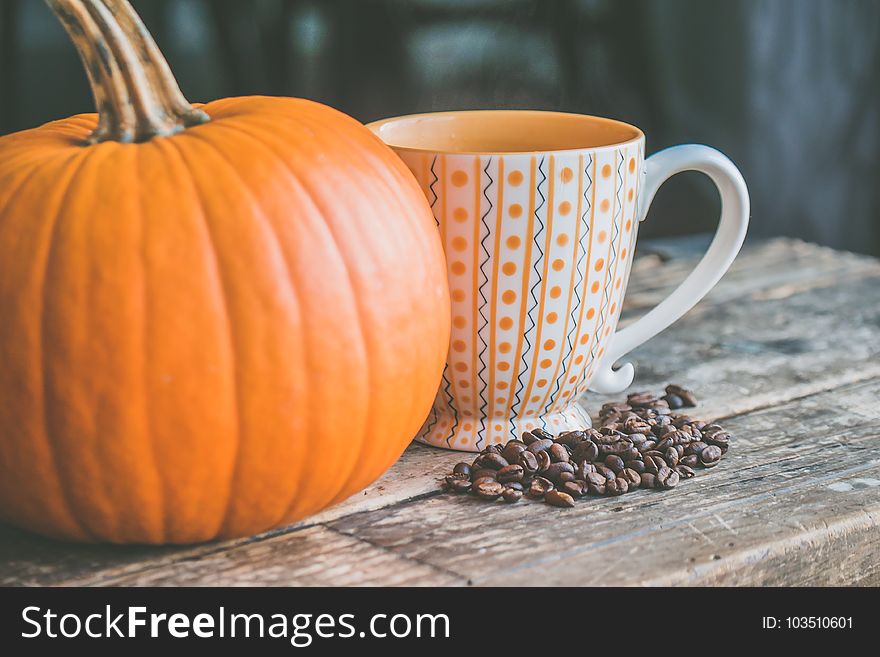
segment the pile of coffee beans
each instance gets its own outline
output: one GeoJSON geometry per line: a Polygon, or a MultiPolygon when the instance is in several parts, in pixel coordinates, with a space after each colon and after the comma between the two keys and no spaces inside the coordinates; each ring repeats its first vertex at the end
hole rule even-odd
{"type": "Polygon", "coordinates": [[[730,435],[719,425],[674,412],[680,408],[696,406],[695,394],[682,386],[669,384],[664,395],[642,392],[630,394],[625,401],[604,403],[599,414],[599,427],[559,433],[556,437],[541,428],[522,433],[522,438],[484,448],[472,463],[459,462],[444,482],[444,489],[457,493],[468,493],[485,500],[514,503],[525,497],[559,507],[573,507],[576,499],[589,495],[621,495],[638,488],[666,490],[676,487],[681,480],[695,476],[695,467],[713,468],[728,450],[730,435]]]}

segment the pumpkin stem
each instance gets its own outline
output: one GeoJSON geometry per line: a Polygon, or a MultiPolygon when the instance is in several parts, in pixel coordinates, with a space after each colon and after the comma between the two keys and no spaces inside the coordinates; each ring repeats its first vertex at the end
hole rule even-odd
{"type": "Polygon", "coordinates": [[[127,0],[46,0],[50,7],[64,26],[76,47],[85,66],[95,100],[99,118],[98,126],[89,139],[90,144],[111,140],[122,142],[143,142],[157,136],[168,136],[211,120],[206,113],[194,107],[185,99],[166,61],[141,20],[127,0]]]}

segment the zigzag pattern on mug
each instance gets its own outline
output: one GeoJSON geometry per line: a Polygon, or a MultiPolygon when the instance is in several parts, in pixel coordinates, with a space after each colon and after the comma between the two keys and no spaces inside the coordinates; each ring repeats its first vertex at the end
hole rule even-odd
{"type": "MultiPolygon", "coordinates": [[[[536,327],[535,312],[539,302],[535,292],[543,283],[539,267],[543,262],[545,255],[540,243],[539,237],[545,230],[544,222],[541,218],[540,213],[546,203],[546,197],[542,189],[548,180],[544,169],[545,157],[541,157],[537,168],[542,179],[537,183],[536,189],[541,201],[535,205],[533,215],[539,226],[538,230],[534,231],[533,240],[538,255],[533,259],[532,268],[536,276],[535,282],[529,290],[530,302],[526,315],[530,325],[524,331],[524,340],[526,347],[520,355],[523,366],[517,377],[517,387],[514,398],[514,402],[511,406],[511,419],[518,416],[523,402],[521,395],[525,386],[523,377],[529,369],[527,357],[533,347],[528,334],[536,327]]],[[[524,276],[528,276],[528,272],[524,272],[524,276]]]]}
{"type": "MultiPolygon", "coordinates": [[[[437,399],[435,395],[435,401],[432,405],[431,411],[427,419],[421,432],[422,437],[426,439],[430,438],[432,432],[439,418],[439,416],[436,405],[437,399]]],[[[438,390],[438,395],[440,394],[438,390]]]]}
{"type": "MultiPolygon", "coordinates": [[[[625,168],[622,182],[617,197],[621,204],[619,215],[621,220],[614,225],[616,235],[620,237],[618,245],[624,243],[624,236],[621,229],[625,219],[625,200],[620,196],[627,185],[627,174],[625,168]]],[[[614,272],[608,279],[609,283],[617,280],[617,273],[624,255],[631,254],[634,246],[636,230],[636,225],[630,224],[629,246],[621,252],[621,258],[615,263],[614,272]]],[[[621,307],[624,293],[624,288],[622,284],[616,293],[616,307],[612,306],[610,321],[614,322],[614,316],[621,307]]],[[[580,379],[577,388],[577,394],[583,394],[588,389],[588,383],[586,373],[580,379]]],[[[620,151],[621,157],[621,165],[627,161],[627,151],[620,151]]],[[[634,194],[638,191],[639,178],[637,173],[636,182],[633,190],[634,194]]],[[[635,214],[632,219],[633,223],[637,220],[635,214]]],[[[620,164],[617,171],[620,178],[620,164]]],[[[612,238],[612,245],[615,239],[612,238]]]]}
{"type": "Polygon", "coordinates": [[[481,281],[478,287],[478,293],[481,300],[479,307],[479,314],[481,321],[477,331],[478,337],[481,347],[477,355],[479,366],[477,377],[481,383],[480,394],[481,403],[480,412],[480,420],[481,430],[478,434],[477,446],[482,443],[486,425],[486,418],[488,382],[485,377],[485,373],[488,366],[485,356],[488,349],[488,344],[485,338],[485,334],[489,319],[483,311],[490,304],[484,293],[484,287],[488,284],[489,276],[485,269],[489,263],[491,255],[486,245],[486,241],[491,237],[491,231],[486,218],[492,213],[494,206],[492,200],[488,193],[494,182],[489,170],[493,160],[489,156],[483,169],[483,173],[488,180],[482,190],[482,194],[487,204],[486,210],[482,214],[480,219],[483,235],[480,241],[480,247],[483,253],[479,266],[479,273],[481,281]]]}
{"type": "MultiPolygon", "coordinates": [[[[612,221],[613,231],[609,247],[609,258],[607,264],[603,294],[596,331],[593,336],[590,352],[590,360],[595,362],[598,343],[607,318],[607,309],[610,302],[609,288],[613,283],[612,277],[608,275],[617,256],[614,246],[616,237],[619,233],[619,219],[622,214],[622,208],[620,204],[623,181],[621,170],[625,157],[623,151],[617,151],[618,161],[616,174],[615,205],[612,221]]],[[[585,367],[580,377],[586,377],[586,369],[585,367]]]]}
{"type": "Polygon", "coordinates": [[[581,222],[581,232],[578,244],[579,256],[575,265],[577,280],[572,289],[576,299],[571,310],[570,317],[571,326],[566,335],[567,351],[563,358],[561,373],[556,378],[554,390],[545,409],[548,411],[553,408],[557,401],[557,395],[561,392],[562,384],[567,374],[567,365],[577,347],[571,336],[577,332],[579,322],[576,318],[581,312],[582,298],[579,290],[584,280],[584,262],[587,257],[586,241],[590,235],[590,223],[587,217],[591,214],[592,208],[590,196],[594,182],[590,172],[594,159],[591,152],[584,168],[583,173],[587,181],[582,194],[583,202],[583,211],[578,220],[581,222]]]}
{"type": "MultiPolygon", "coordinates": [[[[437,156],[435,155],[431,161],[430,172],[433,178],[428,187],[432,195],[430,202],[430,206],[433,211],[438,200],[438,196],[436,192],[435,187],[439,179],[435,171],[435,165],[437,161],[437,156]]],[[[435,213],[434,214],[435,222],[438,227],[440,226],[440,222],[435,213]]]]}
{"type": "MultiPolygon", "coordinates": [[[[442,376],[442,384],[443,390],[447,398],[446,402],[448,408],[453,412],[453,422],[450,428],[446,441],[447,445],[452,449],[451,439],[455,436],[455,431],[459,423],[459,414],[455,402],[455,396],[452,392],[452,379],[449,372],[450,368],[449,362],[447,360],[442,376]]],[[[434,199],[433,203],[436,204],[439,197],[434,188],[442,176],[443,180],[442,182],[444,189],[444,222],[449,219],[445,217],[447,200],[445,195],[447,182],[445,178],[446,174],[446,163],[445,156],[441,162],[441,172],[439,177],[434,170],[435,164],[440,156],[435,156],[432,162],[431,171],[434,179],[429,187],[433,193],[434,199]]]]}

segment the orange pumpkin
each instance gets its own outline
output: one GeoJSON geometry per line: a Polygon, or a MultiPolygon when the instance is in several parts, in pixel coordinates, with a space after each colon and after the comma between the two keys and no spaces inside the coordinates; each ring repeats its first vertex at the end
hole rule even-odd
{"type": "Polygon", "coordinates": [[[181,543],[245,535],[305,517],[371,483],[397,459],[430,410],[442,370],[449,337],[449,304],[444,261],[434,221],[415,180],[395,155],[358,122],[328,107],[301,99],[252,97],[218,100],[196,109],[186,102],[152,39],[126,0],[48,0],[74,41],[88,71],[100,115],[80,115],[0,138],[0,519],[51,536],[82,541],[181,543]]]}

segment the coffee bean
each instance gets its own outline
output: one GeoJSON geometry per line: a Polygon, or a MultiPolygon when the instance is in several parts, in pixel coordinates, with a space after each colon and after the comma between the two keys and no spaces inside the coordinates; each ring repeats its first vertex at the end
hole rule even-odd
{"type": "Polygon", "coordinates": [[[506,459],[510,463],[516,463],[519,455],[521,452],[526,450],[526,445],[522,442],[517,440],[513,440],[508,442],[501,454],[502,457],[506,459]]]}
{"type": "Polygon", "coordinates": [[[655,476],[656,478],[656,483],[658,488],[663,487],[663,483],[668,479],[672,472],[672,470],[666,465],[659,467],[657,472],[655,476]]]}
{"type": "Polygon", "coordinates": [[[471,480],[475,481],[480,478],[486,478],[486,477],[494,479],[497,478],[497,470],[494,470],[486,468],[481,468],[472,471],[471,476],[471,480]]]}
{"type": "Polygon", "coordinates": [[[663,398],[667,403],[670,409],[675,410],[682,408],[684,406],[684,402],[681,397],[676,395],[668,394],[663,397],[663,398]]]}
{"type": "Polygon", "coordinates": [[[699,464],[699,458],[696,454],[684,455],[680,460],[680,465],[692,468],[699,464]]]}
{"type": "Polygon", "coordinates": [[[647,454],[643,456],[643,461],[645,469],[645,472],[652,474],[656,474],[659,467],[665,464],[665,462],[659,463],[651,456],[647,454]]]}
{"type": "Polygon", "coordinates": [[[616,478],[616,473],[610,468],[602,464],[596,464],[596,472],[604,477],[605,479],[610,480],[616,478]]]}
{"type": "Polygon", "coordinates": [[[548,492],[554,490],[554,483],[543,477],[535,477],[530,486],[528,493],[529,496],[535,498],[542,498],[548,492]]]}
{"type": "Polygon", "coordinates": [[[576,499],[582,497],[587,491],[587,485],[584,481],[578,480],[570,481],[564,483],[561,490],[576,499]]]}
{"type": "Polygon", "coordinates": [[[654,474],[648,473],[647,472],[640,475],[640,488],[652,489],[656,487],[656,479],[654,474]]]}
{"type": "Polygon", "coordinates": [[[447,490],[458,493],[466,492],[470,490],[472,485],[469,479],[464,478],[460,475],[453,476],[447,476],[445,479],[445,483],[447,490]]]}
{"type": "Polygon", "coordinates": [[[496,454],[500,454],[503,450],[503,446],[499,444],[491,444],[484,448],[480,453],[484,455],[493,453],[496,454]]]}
{"type": "Polygon", "coordinates": [[[706,437],[706,442],[710,444],[718,447],[722,449],[722,450],[728,447],[729,445],[730,434],[726,432],[722,431],[723,432],[718,432],[706,437]]]}
{"type": "Polygon", "coordinates": [[[605,459],[605,465],[609,468],[616,474],[620,473],[624,468],[624,461],[618,456],[614,454],[609,454],[605,459]]]}
{"type": "Polygon", "coordinates": [[[660,397],[650,392],[636,392],[628,395],[626,403],[632,407],[642,407],[657,401],[660,397]]]}
{"type": "Polygon", "coordinates": [[[544,476],[552,481],[557,480],[562,473],[569,473],[573,475],[574,471],[574,467],[568,462],[558,462],[550,464],[546,471],[544,476]]]}
{"type": "Polygon", "coordinates": [[[678,473],[668,467],[663,466],[659,469],[656,477],[656,481],[655,485],[657,488],[670,489],[676,486],[679,481],[679,477],[678,473]]]}
{"type": "Polygon", "coordinates": [[[551,463],[549,453],[545,450],[546,451],[541,451],[536,454],[538,465],[538,472],[544,472],[550,467],[551,463]]]}
{"type": "Polygon", "coordinates": [[[626,420],[623,425],[624,431],[628,434],[646,434],[651,431],[651,425],[647,422],[635,416],[626,420]]]}
{"type": "Polygon", "coordinates": [[[556,507],[574,507],[574,499],[567,493],[556,490],[551,490],[545,494],[544,499],[546,503],[556,507]]]}
{"type": "Polygon", "coordinates": [[[651,434],[659,439],[663,435],[669,431],[675,429],[668,424],[658,424],[653,425],[651,434]]]}
{"type": "Polygon", "coordinates": [[[673,445],[686,444],[692,442],[692,435],[683,428],[677,430],[671,431],[663,435],[663,439],[668,438],[673,445]]]}
{"type": "Polygon", "coordinates": [[[548,450],[552,462],[568,462],[570,458],[569,453],[565,446],[559,443],[553,443],[548,450]]]}
{"type": "Polygon", "coordinates": [[[682,414],[676,414],[672,421],[672,426],[677,429],[690,424],[692,421],[692,417],[682,414]]]}
{"type": "Polygon", "coordinates": [[[665,399],[661,398],[650,403],[645,405],[645,407],[654,411],[659,414],[668,413],[670,410],[668,403],[665,399]]]}
{"type": "Polygon", "coordinates": [[[453,474],[461,474],[470,477],[472,470],[470,464],[464,462],[460,462],[455,465],[453,469],[453,474]]]}
{"type": "Polygon", "coordinates": [[[537,471],[538,467],[538,461],[534,453],[527,451],[523,451],[518,456],[518,463],[526,473],[533,473],[537,471]]]}
{"type": "Polygon", "coordinates": [[[597,472],[593,472],[586,475],[585,480],[588,485],[599,487],[604,487],[608,479],[602,475],[597,472]]]}
{"type": "Polygon", "coordinates": [[[576,478],[581,479],[586,479],[586,475],[590,473],[595,473],[596,469],[594,464],[588,461],[581,461],[577,466],[575,470],[576,478]]]}
{"type": "Polygon", "coordinates": [[[722,456],[721,448],[715,445],[711,445],[704,448],[700,454],[701,463],[705,467],[714,467],[719,461],[722,456]]]}
{"type": "Polygon", "coordinates": [[[632,410],[632,407],[625,403],[621,402],[609,402],[602,405],[600,412],[600,416],[615,413],[628,412],[632,410]]]}
{"type": "Polygon", "coordinates": [[[536,454],[540,452],[548,449],[554,444],[552,440],[546,438],[537,440],[528,445],[527,450],[531,452],[536,454]]]}
{"type": "Polygon", "coordinates": [[[528,431],[521,432],[520,440],[527,446],[539,439],[535,435],[528,431]]]}
{"type": "Polygon", "coordinates": [[[645,472],[645,466],[644,461],[639,459],[631,460],[625,462],[626,468],[631,469],[638,474],[645,472]]]}
{"type": "Polygon", "coordinates": [[[674,446],[674,439],[669,435],[671,434],[666,434],[658,441],[654,449],[656,451],[661,453],[665,451],[667,447],[674,446]]]}
{"type": "Polygon", "coordinates": [[[510,464],[498,470],[497,479],[499,482],[504,483],[516,481],[520,481],[524,474],[524,470],[522,466],[517,464],[510,464]]]}
{"type": "Polygon", "coordinates": [[[563,472],[557,477],[557,481],[561,484],[567,482],[572,481],[576,479],[576,474],[567,472],[563,472]]]}
{"type": "Polygon", "coordinates": [[[679,453],[675,447],[670,447],[665,450],[664,455],[664,459],[669,467],[675,467],[679,462],[679,453]]]}
{"type": "Polygon", "coordinates": [[[533,434],[540,439],[553,440],[554,436],[551,433],[541,428],[531,430],[533,434]]]}
{"type": "Polygon", "coordinates": [[[702,451],[707,447],[706,443],[702,441],[694,441],[685,446],[685,455],[694,455],[699,456],[702,451]]]}
{"type": "Polygon", "coordinates": [[[591,461],[595,460],[598,456],[598,448],[595,442],[591,440],[587,440],[576,445],[573,450],[572,457],[577,463],[584,460],[591,461]]]}
{"type": "Polygon", "coordinates": [[[480,462],[480,467],[485,468],[499,470],[510,464],[500,454],[493,452],[482,455],[480,462]]]}
{"type": "Polygon", "coordinates": [[[708,438],[720,433],[724,432],[724,428],[717,424],[714,423],[703,426],[701,430],[704,436],[708,438]]]}
{"type": "Polygon", "coordinates": [[[473,480],[473,486],[475,487],[479,484],[490,482],[497,482],[496,477],[478,477],[473,480]]]}
{"type": "Polygon", "coordinates": [[[488,480],[482,480],[478,482],[473,483],[473,490],[476,495],[483,499],[492,500],[498,499],[502,494],[504,489],[503,485],[496,481],[488,480]]]}
{"type": "Polygon", "coordinates": [[[567,431],[562,433],[556,438],[556,442],[563,445],[574,448],[579,443],[587,439],[585,431],[567,431]]]}
{"type": "Polygon", "coordinates": [[[620,478],[624,479],[628,484],[630,489],[634,489],[640,485],[641,478],[640,473],[630,468],[625,468],[620,475],[620,478]]]}
{"type": "Polygon", "coordinates": [[[695,476],[695,471],[690,467],[686,465],[680,464],[673,469],[679,474],[680,479],[687,479],[691,478],[695,476]]]}
{"type": "Polygon", "coordinates": [[[623,421],[623,417],[621,413],[612,412],[605,415],[601,416],[602,424],[604,426],[609,426],[615,423],[623,421]]]}
{"type": "Polygon", "coordinates": [[[523,492],[521,490],[515,489],[511,487],[506,487],[501,495],[506,503],[515,503],[519,501],[523,496],[523,492]]]}
{"type": "Polygon", "coordinates": [[[649,458],[653,460],[657,467],[665,464],[665,460],[663,452],[656,450],[652,450],[647,452],[643,455],[646,465],[649,458]]]}
{"type": "Polygon", "coordinates": [[[673,395],[679,397],[682,401],[684,406],[693,407],[697,405],[697,401],[696,397],[692,391],[682,386],[675,384],[670,384],[666,386],[665,391],[667,395],[673,395]]]}
{"type": "Polygon", "coordinates": [[[605,486],[606,494],[613,495],[621,495],[628,492],[628,484],[626,480],[620,477],[607,481],[605,486]]]}

